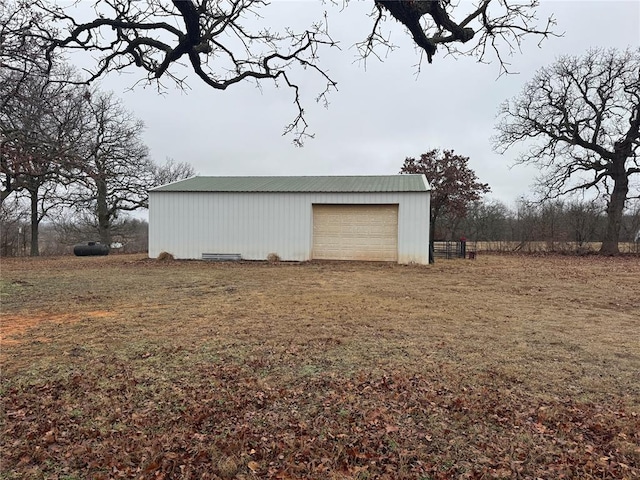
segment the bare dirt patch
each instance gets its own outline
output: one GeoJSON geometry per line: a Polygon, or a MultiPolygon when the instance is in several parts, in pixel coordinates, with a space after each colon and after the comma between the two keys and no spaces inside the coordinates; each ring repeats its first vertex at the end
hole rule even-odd
{"type": "Polygon", "coordinates": [[[27,331],[43,323],[50,322],[58,324],[65,323],[73,323],[79,321],[83,318],[103,318],[109,316],[110,312],[106,311],[88,311],[90,312],[63,314],[44,314],[27,316],[19,315],[15,316],[7,315],[2,315],[0,327],[0,349],[3,345],[14,344],[21,342],[18,338],[27,331]]]}
{"type": "Polygon", "coordinates": [[[367,263],[215,263],[184,261],[159,262],[139,256],[84,258],[3,259],[1,279],[3,344],[1,360],[3,401],[0,478],[315,478],[319,479],[578,478],[639,478],[640,472],[640,307],[638,258],[480,256],[474,261],[443,261],[428,267],[367,263]]]}

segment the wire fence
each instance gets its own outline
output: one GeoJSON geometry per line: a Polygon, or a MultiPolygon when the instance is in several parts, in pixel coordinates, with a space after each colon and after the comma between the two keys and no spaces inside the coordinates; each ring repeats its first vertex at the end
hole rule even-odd
{"type": "Polygon", "coordinates": [[[462,240],[460,241],[435,241],[431,243],[432,258],[437,259],[445,259],[466,258],[469,254],[471,258],[475,258],[475,248],[468,249],[468,242],[462,240]]]}

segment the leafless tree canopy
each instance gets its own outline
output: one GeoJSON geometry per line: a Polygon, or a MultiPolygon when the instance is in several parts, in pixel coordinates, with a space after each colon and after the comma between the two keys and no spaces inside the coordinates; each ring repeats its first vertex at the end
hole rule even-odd
{"type": "MultiPolygon", "coordinates": [[[[196,173],[192,165],[186,162],[177,162],[171,158],[167,158],[165,164],[159,165],[154,163],[152,171],[153,186],[158,186],[163,185],[194,176],[196,173]]],[[[146,205],[145,203],[145,208],[148,208],[148,196],[146,205]]]]}
{"type": "Polygon", "coordinates": [[[526,84],[520,95],[502,105],[494,145],[500,153],[521,142],[527,142],[529,148],[519,157],[519,162],[538,166],[541,170],[540,186],[547,197],[554,197],[578,190],[595,188],[608,199],[609,229],[605,241],[609,254],[617,251],[617,234],[626,200],[640,193],[631,189],[630,178],[640,172],[640,49],[623,51],[594,49],[582,57],[561,57],[555,64],[540,70],[533,80],[526,84]]]}
{"type": "Polygon", "coordinates": [[[8,70],[25,75],[32,72],[34,68],[40,69],[42,65],[43,53],[49,45],[43,38],[38,41],[38,36],[33,35],[36,26],[43,21],[42,15],[28,8],[23,4],[17,4],[9,0],[0,0],[0,64],[3,70],[8,70]]]}
{"type": "Polygon", "coordinates": [[[0,68],[0,82],[2,86],[0,97],[0,175],[2,186],[0,194],[0,202],[13,192],[26,188],[36,177],[43,180],[58,176],[61,171],[76,160],[75,149],[81,128],[82,97],[73,85],[51,80],[55,78],[72,78],[73,74],[66,68],[57,67],[50,77],[36,74],[25,75],[21,72],[7,68],[0,68]]]}
{"type": "MultiPolygon", "coordinates": [[[[78,49],[92,52],[98,60],[90,75],[89,82],[109,72],[135,66],[145,70],[149,81],[161,83],[169,78],[182,85],[184,80],[177,65],[187,65],[200,79],[213,88],[223,90],[241,81],[275,81],[293,90],[297,114],[284,133],[294,133],[296,142],[300,143],[308,134],[299,88],[302,82],[293,72],[300,67],[314,73],[324,80],[325,87],[316,98],[325,102],[327,93],[337,85],[321,64],[319,54],[322,47],[335,47],[338,43],[329,35],[327,18],[319,18],[312,26],[298,31],[288,27],[281,31],[265,26],[256,28],[261,22],[261,13],[268,11],[269,1],[263,0],[96,0],[90,16],[79,12],[77,5],[63,6],[51,0],[33,0],[23,17],[38,19],[28,24],[40,42],[48,43],[47,56],[57,51],[78,49]]],[[[475,3],[446,0],[373,0],[373,23],[370,35],[356,46],[363,57],[379,56],[379,50],[394,47],[386,38],[382,26],[386,19],[396,19],[407,29],[416,45],[431,63],[439,45],[448,53],[475,54],[482,62],[489,50],[495,51],[502,69],[507,70],[505,58],[519,48],[522,38],[529,33],[545,37],[551,34],[553,19],[549,18],[538,28],[535,13],[538,0],[479,0],[475,3]]]]}
{"type": "Polygon", "coordinates": [[[535,11],[539,5],[539,0],[481,0],[470,2],[446,0],[375,0],[374,25],[371,33],[366,40],[358,45],[361,53],[364,57],[374,54],[381,47],[393,48],[385,36],[381,25],[388,14],[405,26],[417,47],[426,54],[427,62],[431,64],[439,46],[449,54],[475,55],[479,61],[485,61],[490,51],[496,55],[502,73],[509,72],[508,57],[520,50],[521,44],[525,36],[533,34],[542,39],[555,34],[552,30],[555,24],[553,17],[546,18],[539,26],[535,11]]]}

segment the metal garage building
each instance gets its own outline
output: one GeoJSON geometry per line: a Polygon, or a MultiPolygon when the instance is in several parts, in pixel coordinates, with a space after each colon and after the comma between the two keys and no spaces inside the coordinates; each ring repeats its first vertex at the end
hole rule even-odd
{"type": "Polygon", "coordinates": [[[164,251],[182,259],[238,257],[249,260],[264,260],[272,252],[285,261],[304,261],[314,259],[391,261],[402,263],[428,264],[430,188],[424,175],[391,175],[387,176],[256,177],[194,177],[152,189],[149,193],[149,256],[154,258],[164,251]]]}

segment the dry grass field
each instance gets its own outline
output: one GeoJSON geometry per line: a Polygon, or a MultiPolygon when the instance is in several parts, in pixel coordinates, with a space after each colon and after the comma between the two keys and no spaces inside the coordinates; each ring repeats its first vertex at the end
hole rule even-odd
{"type": "Polygon", "coordinates": [[[640,257],[501,256],[481,255],[475,260],[441,261],[431,266],[408,266],[368,263],[218,263],[150,260],[141,256],[73,257],[1,260],[1,351],[0,478],[5,479],[480,479],[640,479],[640,257]]]}
{"type": "MultiPolygon", "coordinates": [[[[550,252],[568,254],[582,254],[597,253],[600,249],[602,244],[599,242],[585,242],[581,243],[568,241],[530,241],[526,242],[508,241],[481,241],[477,242],[468,242],[468,248],[480,252],[498,252],[539,253],[548,253],[550,252]]],[[[640,242],[621,242],[618,244],[620,253],[630,254],[640,254],[640,242]]]]}

